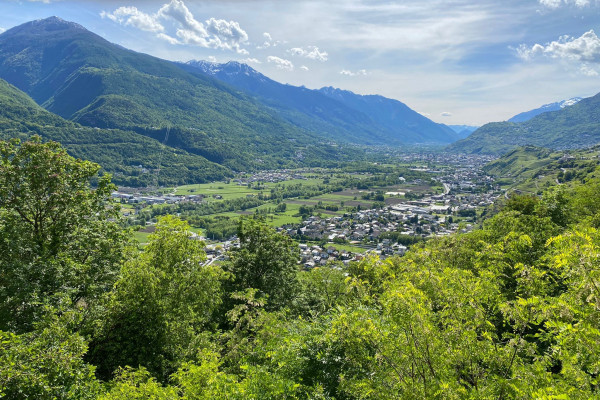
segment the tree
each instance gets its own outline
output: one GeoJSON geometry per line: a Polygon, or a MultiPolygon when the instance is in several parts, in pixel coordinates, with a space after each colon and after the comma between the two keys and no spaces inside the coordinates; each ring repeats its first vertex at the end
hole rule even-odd
{"type": "Polygon", "coordinates": [[[100,384],[94,376],[94,367],[84,362],[82,357],[88,348],[83,337],[72,331],[72,325],[78,324],[81,316],[75,312],[61,312],[59,317],[55,311],[48,310],[44,320],[37,323],[35,331],[19,335],[7,332],[0,331],[0,397],[7,399],[96,399],[100,391],[100,384]]]}
{"type": "Polygon", "coordinates": [[[41,304],[59,293],[69,293],[73,303],[82,302],[88,305],[113,285],[127,241],[125,233],[119,224],[119,211],[107,202],[114,187],[110,182],[110,175],[100,176],[94,189],[90,182],[97,177],[100,167],[95,163],[74,159],[56,142],[42,143],[39,137],[34,138],[21,144],[18,140],[0,142],[0,329],[10,329],[14,331],[28,331],[40,314],[41,304]]]}
{"type": "Polygon", "coordinates": [[[166,380],[179,364],[195,356],[197,350],[194,345],[204,330],[211,330],[213,314],[222,301],[221,283],[225,276],[220,267],[201,265],[205,259],[204,244],[192,237],[188,224],[172,216],[159,218],[155,232],[142,253],[125,264],[109,300],[106,313],[97,319],[103,321],[90,345],[89,359],[98,367],[98,375],[108,379],[119,366],[144,367],[161,381],[166,380]]]}
{"type": "Polygon", "coordinates": [[[230,252],[230,259],[224,266],[225,270],[233,274],[233,280],[231,284],[231,292],[243,291],[249,288],[258,289],[262,295],[268,295],[267,309],[277,309],[289,304],[294,297],[297,287],[297,276],[299,257],[299,248],[291,238],[277,232],[262,221],[251,219],[241,219],[238,228],[238,235],[241,247],[230,252]]]}

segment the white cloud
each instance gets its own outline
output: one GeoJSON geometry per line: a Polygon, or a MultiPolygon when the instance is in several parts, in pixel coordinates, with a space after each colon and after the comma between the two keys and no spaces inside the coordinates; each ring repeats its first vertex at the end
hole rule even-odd
{"type": "Polygon", "coordinates": [[[1,28],[0,26],[0,34],[6,31],[6,29],[5,28],[1,28]]]}
{"type": "Polygon", "coordinates": [[[340,71],[341,76],[342,75],[354,77],[355,76],[364,76],[368,74],[368,72],[364,69],[359,70],[355,72],[348,70],[344,69],[340,71]]]}
{"type": "Polygon", "coordinates": [[[212,63],[216,63],[217,61],[216,57],[214,56],[209,56],[208,55],[207,60],[212,63]]]}
{"type": "Polygon", "coordinates": [[[133,26],[134,27],[144,31],[155,32],[163,32],[164,28],[158,20],[156,16],[153,16],[140,11],[136,7],[130,6],[126,7],[120,7],[110,14],[104,11],[100,14],[102,18],[108,18],[123,25],[133,26]]]}
{"type": "MultiPolygon", "coordinates": [[[[196,20],[182,0],[172,0],[171,2],[162,6],[157,13],[157,17],[170,18],[178,22],[181,26],[182,30],[190,32],[201,37],[209,36],[202,23],[196,20]]],[[[189,34],[183,34],[183,36],[194,36],[189,34]]]]}
{"type": "Polygon", "coordinates": [[[159,38],[171,44],[184,44],[210,48],[232,50],[240,54],[250,54],[242,47],[248,40],[248,35],[236,21],[227,21],[222,19],[210,18],[204,22],[198,21],[182,0],[171,0],[170,3],[166,3],[154,14],[149,14],[139,11],[135,6],[121,7],[110,13],[103,10],[100,14],[102,18],[106,18],[123,25],[132,26],[144,31],[155,32],[159,38]],[[174,35],[167,33],[162,21],[170,21],[175,23],[176,29],[174,35]]]}
{"type": "Polygon", "coordinates": [[[559,7],[561,5],[562,1],[563,0],[539,0],[539,3],[544,6],[550,8],[554,9],[559,7]]]}
{"type": "Polygon", "coordinates": [[[292,62],[286,59],[284,59],[274,56],[268,56],[267,58],[267,62],[272,63],[274,63],[278,69],[280,69],[288,71],[292,71],[294,70],[294,66],[292,62]]]}
{"type": "Polygon", "coordinates": [[[206,21],[207,31],[213,35],[213,39],[219,48],[223,48],[237,51],[238,53],[245,54],[249,54],[246,50],[241,48],[240,45],[248,41],[248,35],[240,26],[238,22],[232,21],[228,21],[220,19],[211,18],[206,21]]]}
{"type": "Polygon", "coordinates": [[[442,112],[440,115],[443,117],[451,117],[453,114],[449,112],[442,112]]]}
{"type": "Polygon", "coordinates": [[[583,64],[582,64],[580,68],[580,72],[584,75],[591,77],[600,75],[599,74],[599,72],[595,69],[589,66],[589,65],[585,63],[583,64]]]}
{"type": "Polygon", "coordinates": [[[523,44],[517,48],[517,53],[522,59],[529,60],[540,55],[556,59],[560,59],[585,62],[589,62],[600,63],[600,40],[593,30],[590,30],[577,39],[566,35],[560,37],[558,41],[554,41],[545,45],[536,44],[531,47],[523,44]]]}
{"type": "Polygon", "coordinates": [[[328,60],[328,53],[324,51],[320,51],[318,47],[314,46],[308,46],[305,48],[300,48],[296,47],[288,50],[288,54],[289,53],[295,56],[303,57],[319,61],[324,62],[328,60]]]}
{"type": "Polygon", "coordinates": [[[255,58],[246,58],[241,60],[242,63],[251,64],[261,64],[262,62],[255,58]]]}
{"type": "Polygon", "coordinates": [[[539,4],[551,9],[556,9],[564,5],[574,5],[579,8],[582,8],[590,5],[590,0],[538,0],[539,4]]]}
{"type": "Polygon", "coordinates": [[[304,71],[309,71],[309,68],[307,66],[303,65],[301,67],[300,65],[300,69],[304,71]]]}
{"type": "Polygon", "coordinates": [[[157,33],[157,37],[168,42],[169,43],[173,45],[180,44],[182,44],[177,39],[168,35],[163,33],[159,33],[158,35],[157,33]]]}
{"type": "Polygon", "coordinates": [[[273,39],[270,33],[266,32],[263,33],[264,42],[260,45],[256,46],[257,49],[266,49],[272,47],[276,47],[280,44],[285,42],[273,39]]]}

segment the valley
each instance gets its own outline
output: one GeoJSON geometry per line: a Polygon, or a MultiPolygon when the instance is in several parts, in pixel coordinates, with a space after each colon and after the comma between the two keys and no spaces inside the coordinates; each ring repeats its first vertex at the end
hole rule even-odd
{"type": "Polygon", "coordinates": [[[439,5],[435,2],[316,2],[186,2],[182,0],[119,7],[111,2],[5,2],[2,11],[73,8],[87,27],[58,17],[24,20],[0,27],[0,398],[86,400],[298,399],[303,400],[506,399],[591,399],[600,397],[600,95],[576,97],[574,91],[597,86],[600,40],[593,31],[543,44],[550,36],[532,36],[544,24],[586,23],[593,2],[541,1],[526,5],[472,2],[439,5]],[[256,24],[247,33],[237,21],[211,17],[196,20],[194,13],[217,9],[256,24]],[[563,7],[578,11],[572,18],[557,18],[563,7]],[[283,6],[295,9],[297,14],[276,15],[283,6]],[[533,44],[507,42],[526,35],[533,44]],[[527,15],[536,21],[514,29],[527,15]]]}
{"type": "MultiPolygon", "coordinates": [[[[323,247],[352,245],[356,254],[371,251],[381,256],[396,254],[407,245],[428,239],[472,230],[485,207],[491,206],[503,193],[493,178],[482,171],[490,157],[471,156],[450,160],[444,154],[420,154],[404,155],[401,164],[364,164],[338,169],[311,168],[307,169],[263,171],[255,174],[241,174],[225,181],[163,189],[153,196],[126,187],[113,194],[113,198],[122,204],[124,214],[133,226],[141,226],[138,238],[143,245],[160,215],[175,214],[188,221],[208,245],[220,248],[216,257],[223,257],[234,243],[239,217],[253,216],[262,218],[270,225],[301,243],[316,243],[323,247]]],[[[327,257],[319,256],[318,262],[327,261],[327,257]]]]}

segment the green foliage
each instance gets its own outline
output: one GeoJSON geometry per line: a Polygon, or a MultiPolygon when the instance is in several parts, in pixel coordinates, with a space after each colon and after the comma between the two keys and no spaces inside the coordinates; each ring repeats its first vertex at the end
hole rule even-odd
{"type": "Polygon", "coordinates": [[[261,221],[248,218],[240,220],[238,228],[238,237],[240,241],[240,249],[235,249],[229,254],[230,259],[224,265],[224,269],[233,275],[230,292],[241,291],[251,288],[258,289],[262,296],[268,296],[267,309],[278,309],[291,303],[297,290],[297,280],[296,275],[298,268],[299,250],[295,242],[287,236],[279,233],[261,221]]]}
{"type": "Polygon", "coordinates": [[[153,378],[148,371],[143,368],[137,370],[130,368],[123,368],[118,370],[116,376],[111,384],[108,392],[98,397],[99,400],[127,400],[131,399],[142,400],[171,400],[180,399],[177,389],[173,387],[164,387],[153,378]]]}
{"type": "Polygon", "coordinates": [[[547,190],[541,197],[514,195],[476,231],[417,243],[402,257],[379,258],[373,255],[346,266],[334,264],[302,272],[298,267],[298,245],[259,220],[244,218],[238,224],[240,247],[230,252],[222,267],[205,263],[204,245],[193,237],[187,224],[172,216],[161,217],[145,249],[125,253],[118,227],[109,218],[116,212],[104,202],[111,189],[107,178],[99,178],[97,190],[90,190],[89,181],[99,166],[71,159],[55,144],[35,141],[22,145],[3,143],[0,180],[3,242],[1,278],[4,310],[4,324],[13,331],[0,331],[0,393],[7,398],[202,399],[462,399],[597,398],[600,394],[600,232],[597,227],[599,181],[592,177],[579,187],[576,182],[547,190]],[[18,308],[6,294],[9,289],[21,299],[18,308]],[[46,209],[54,215],[46,220],[38,216],[46,209]],[[43,298],[55,306],[43,308],[38,304],[43,298]],[[8,276],[17,277],[20,287],[12,286],[8,276]],[[21,268],[35,261],[36,269],[21,268]],[[81,248],[92,254],[82,258],[81,248]]]}
{"type": "Polygon", "coordinates": [[[203,243],[193,238],[187,224],[173,217],[169,216],[159,219],[155,234],[150,235],[150,241],[141,254],[125,263],[103,314],[99,316],[99,325],[92,341],[89,358],[92,363],[98,366],[98,375],[108,379],[119,366],[144,367],[163,382],[185,359],[193,359],[196,352],[193,345],[202,342],[201,332],[212,327],[213,313],[219,307],[221,300],[221,281],[226,278],[219,267],[202,265],[205,258],[203,243]]]}
{"type": "Polygon", "coordinates": [[[94,375],[94,367],[84,362],[82,358],[87,349],[85,340],[79,335],[71,331],[73,323],[77,323],[77,313],[69,312],[58,317],[54,312],[50,312],[45,320],[37,325],[35,331],[19,335],[7,332],[0,331],[0,397],[7,399],[27,399],[32,398],[44,400],[65,399],[95,399],[100,392],[100,385],[94,375]]]}
{"type": "Polygon", "coordinates": [[[104,175],[98,179],[96,188],[91,189],[90,180],[97,176],[99,166],[87,161],[76,160],[55,142],[43,143],[39,137],[21,144],[18,140],[0,143],[0,284],[0,328],[26,332],[37,318],[43,302],[52,301],[52,297],[59,293],[68,293],[74,304],[79,301],[89,304],[112,286],[124,250],[127,245],[126,235],[118,224],[119,214],[117,209],[107,206],[106,201],[114,187],[110,182],[110,176],[104,175]]]}

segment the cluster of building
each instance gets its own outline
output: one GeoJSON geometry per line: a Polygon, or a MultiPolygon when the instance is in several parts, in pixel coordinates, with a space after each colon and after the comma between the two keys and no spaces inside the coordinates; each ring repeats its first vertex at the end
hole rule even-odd
{"type": "Polygon", "coordinates": [[[144,203],[149,205],[154,204],[174,204],[182,202],[202,202],[205,196],[201,194],[188,195],[182,196],[169,195],[157,196],[153,196],[120,192],[113,192],[111,196],[113,199],[123,201],[132,204],[139,204],[144,203]]]}

